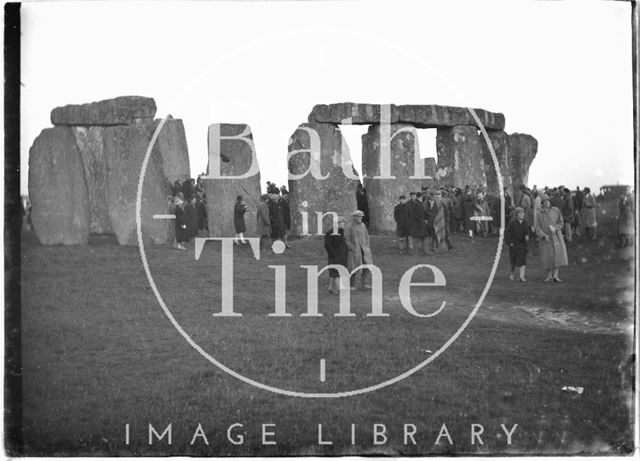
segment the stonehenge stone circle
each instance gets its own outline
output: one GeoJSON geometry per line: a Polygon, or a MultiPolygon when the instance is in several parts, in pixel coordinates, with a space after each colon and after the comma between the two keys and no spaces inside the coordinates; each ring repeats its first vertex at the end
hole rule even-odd
{"type": "MultiPolygon", "coordinates": [[[[356,189],[359,179],[339,125],[370,125],[362,138],[363,183],[368,193],[371,232],[394,232],[393,210],[399,195],[419,190],[424,186],[486,186],[491,193],[499,193],[498,179],[489,147],[482,131],[483,127],[495,151],[505,187],[514,194],[520,185],[527,183],[530,166],[537,153],[538,143],[532,135],[506,132],[504,114],[481,110],[450,106],[343,103],[314,105],[306,123],[299,125],[289,139],[287,160],[292,234],[313,235],[328,230],[333,222],[333,215],[349,215],[356,207],[356,189]],[[417,129],[437,129],[436,144],[437,158],[420,158],[417,129]],[[318,228],[318,212],[322,219],[318,228]]],[[[102,101],[53,108],[51,115],[52,128],[45,128],[31,146],[29,162],[29,190],[35,234],[42,244],[82,244],[88,242],[89,234],[114,234],[121,245],[137,245],[135,204],[139,174],[151,140],[161,121],[156,118],[156,102],[150,97],[122,96],[102,101]]],[[[204,179],[210,237],[230,237],[235,235],[233,218],[236,196],[242,195],[250,209],[245,216],[248,236],[255,236],[257,206],[261,190],[259,169],[251,128],[246,124],[215,123],[208,127],[208,167],[204,179]]],[[[169,244],[174,240],[174,222],[169,219],[155,219],[154,215],[168,214],[173,182],[190,178],[189,155],[183,121],[169,116],[158,133],[144,176],[141,213],[143,239],[158,244],[169,244]]]]}
{"type": "Polygon", "coordinates": [[[35,140],[29,152],[29,194],[32,205],[31,218],[35,233],[41,244],[47,245],[62,244],[87,244],[90,224],[89,211],[89,200],[85,182],[82,161],[71,128],[62,126],[44,129],[35,140]]]}
{"type": "Polygon", "coordinates": [[[299,235],[312,235],[328,231],[333,224],[333,216],[325,213],[333,212],[338,216],[349,216],[356,208],[356,188],[359,181],[357,173],[353,167],[349,150],[345,140],[338,126],[325,123],[306,123],[299,126],[288,140],[288,158],[289,184],[292,233],[299,235]],[[323,213],[323,220],[318,228],[318,212],[323,213]]]}
{"type": "MultiPolygon", "coordinates": [[[[87,243],[89,234],[115,234],[119,245],[137,245],[135,206],[138,181],[143,160],[154,132],[161,120],[154,120],[156,105],[152,98],[136,96],[125,96],[93,103],[53,108],[50,118],[55,127],[44,130],[34,143],[30,152],[29,185],[33,221],[39,223],[51,221],[53,212],[61,213],[60,206],[54,203],[59,199],[68,204],[63,206],[76,206],[81,197],[86,197],[87,211],[84,215],[81,206],[72,215],[77,222],[73,229],[58,230],[56,225],[46,226],[36,225],[36,233],[42,244],[65,243],[87,243]],[[76,155],[80,169],[66,168],[65,172],[59,172],[55,162],[67,162],[76,155]],[[52,189],[52,183],[42,183],[44,177],[51,177],[53,181],[64,180],[58,189],[52,189]],[[78,224],[86,218],[86,226],[78,224]],[[68,198],[71,189],[75,198],[68,198]]],[[[141,211],[143,239],[155,243],[172,243],[174,236],[174,221],[153,219],[153,214],[169,214],[167,198],[171,193],[170,183],[176,179],[189,177],[189,165],[186,138],[182,121],[168,118],[160,132],[151,154],[144,179],[141,211]]],[[[62,209],[62,216],[71,216],[70,212],[62,209]]]]}
{"type": "Polygon", "coordinates": [[[217,123],[208,126],[208,140],[209,162],[207,169],[207,175],[203,177],[205,190],[207,198],[207,210],[209,233],[210,237],[235,237],[234,219],[234,204],[238,195],[242,195],[249,209],[245,215],[245,222],[247,230],[244,236],[256,236],[256,212],[260,197],[260,175],[252,133],[250,126],[246,124],[237,124],[217,123]]]}

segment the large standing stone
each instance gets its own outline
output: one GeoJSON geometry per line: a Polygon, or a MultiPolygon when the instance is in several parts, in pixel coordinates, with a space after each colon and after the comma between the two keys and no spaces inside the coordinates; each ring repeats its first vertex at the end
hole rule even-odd
{"type": "Polygon", "coordinates": [[[364,177],[364,184],[368,194],[370,228],[371,232],[391,232],[395,231],[396,226],[393,214],[394,207],[398,202],[399,195],[407,195],[412,191],[420,191],[422,186],[429,183],[425,175],[425,160],[420,158],[418,141],[416,129],[410,125],[400,124],[390,124],[388,133],[381,133],[381,129],[384,125],[370,125],[368,132],[362,136],[362,157],[364,177]],[[381,153],[382,149],[389,149],[390,157],[390,178],[384,179],[376,177],[383,176],[384,172],[381,168],[381,153]]]}
{"type": "Polygon", "coordinates": [[[208,129],[208,145],[210,161],[207,168],[207,176],[215,175],[211,161],[213,155],[219,158],[220,169],[218,178],[203,178],[206,192],[209,233],[210,237],[233,237],[235,233],[234,220],[234,207],[237,195],[242,195],[249,209],[245,214],[246,231],[245,236],[256,236],[256,212],[260,197],[260,175],[250,126],[246,124],[222,124],[211,124],[208,129]],[[233,177],[248,174],[255,161],[255,173],[248,177],[238,179],[233,177]]]}
{"type": "MultiPolygon", "coordinates": [[[[163,171],[168,180],[172,183],[179,179],[184,180],[191,177],[187,141],[183,121],[180,119],[167,118],[165,121],[154,145],[154,152],[158,154],[163,164],[163,171]]],[[[161,120],[159,119],[155,121],[154,132],[161,120]]]]}
{"type": "MultiPolygon", "coordinates": [[[[107,170],[107,205],[112,227],[120,245],[137,245],[136,206],[137,190],[145,155],[149,145],[153,128],[153,119],[147,123],[140,123],[134,126],[126,126],[108,127],[104,129],[104,153],[107,170]]],[[[162,162],[158,155],[151,154],[144,176],[141,205],[141,220],[143,236],[146,241],[158,244],[167,244],[172,242],[174,237],[174,220],[152,218],[156,214],[168,214],[167,198],[171,195],[171,187],[162,170],[162,162]]]]}
{"type": "Polygon", "coordinates": [[[29,152],[29,195],[32,206],[31,217],[34,230],[40,242],[45,245],[60,244],[87,244],[89,234],[89,201],[84,176],[82,161],[71,129],[66,127],[45,128],[35,140],[29,152]]]}
{"type": "Polygon", "coordinates": [[[111,225],[107,202],[107,172],[103,146],[103,139],[104,127],[78,127],[72,129],[81,158],[84,170],[84,178],[86,183],[89,201],[90,217],[90,232],[98,234],[108,234],[113,232],[111,225]]]}
{"type": "Polygon", "coordinates": [[[441,184],[452,185],[459,187],[485,185],[486,181],[479,134],[477,128],[473,126],[456,126],[451,128],[439,128],[437,132],[436,145],[437,143],[438,163],[437,178],[441,184]]]}
{"type": "MultiPolygon", "coordinates": [[[[467,108],[435,105],[399,105],[387,104],[386,107],[389,123],[405,123],[420,128],[442,128],[465,125],[480,127],[467,108]]],[[[308,118],[309,123],[319,122],[323,123],[346,124],[374,124],[383,122],[381,105],[346,102],[326,105],[322,104],[314,106],[308,118]]],[[[503,114],[491,112],[481,109],[473,109],[481,124],[488,130],[503,130],[505,126],[505,118],[503,114]]]]}
{"type": "MultiPolygon", "coordinates": [[[[488,136],[497,158],[502,178],[503,186],[508,188],[510,194],[513,195],[511,176],[511,163],[509,155],[509,135],[503,131],[488,131],[488,136]]],[[[489,147],[483,136],[481,136],[481,142],[487,187],[489,191],[495,194],[499,194],[499,184],[495,166],[491,154],[489,147]]]]}
{"type": "Polygon", "coordinates": [[[532,136],[527,134],[514,133],[509,135],[509,153],[511,164],[511,173],[513,186],[514,190],[521,185],[527,185],[529,169],[531,164],[537,153],[538,143],[536,139],[532,136]]]}
{"type": "Polygon", "coordinates": [[[78,105],[69,105],[54,108],[51,113],[51,122],[55,125],[75,125],[79,126],[96,125],[127,125],[132,124],[135,119],[146,118],[154,118],[156,111],[156,103],[152,98],[137,96],[122,96],[116,98],[78,105]]]}
{"type": "MultiPolygon", "coordinates": [[[[317,212],[326,213],[332,212],[340,216],[349,216],[356,208],[356,189],[359,179],[353,166],[349,150],[341,131],[336,125],[323,123],[306,123],[299,126],[289,139],[288,148],[289,155],[288,164],[292,234],[309,235],[318,234],[317,212]],[[308,171],[308,173],[297,180],[295,175],[302,175],[308,171]],[[307,217],[306,224],[303,216],[307,217]]],[[[329,230],[333,223],[333,217],[328,214],[322,220],[321,231],[329,230]]]]}

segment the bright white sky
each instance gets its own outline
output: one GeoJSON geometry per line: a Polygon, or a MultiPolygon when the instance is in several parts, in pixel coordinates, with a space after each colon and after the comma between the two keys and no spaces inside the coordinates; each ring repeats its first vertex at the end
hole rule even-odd
{"type": "MultiPolygon", "coordinates": [[[[598,186],[618,182],[632,184],[634,176],[633,152],[630,3],[609,1],[541,2],[516,1],[500,2],[394,2],[225,2],[27,3],[22,5],[22,193],[27,191],[28,149],[39,132],[50,125],[49,114],[53,107],[70,103],[82,103],[124,95],[142,95],[156,98],[159,117],[170,114],[185,121],[193,177],[206,169],[208,124],[219,122],[249,123],[252,127],[263,181],[286,183],[287,140],[298,125],[306,121],[313,104],[337,102],[403,103],[472,106],[505,113],[506,131],[530,133],[539,140],[539,151],[530,171],[529,185],[598,186]]],[[[360,165],[361,136],[367,126],[344,129],[355,164],[360,165]]],[[[435,130],[420,130],[421,156],[435,156],[435,130]]]]}

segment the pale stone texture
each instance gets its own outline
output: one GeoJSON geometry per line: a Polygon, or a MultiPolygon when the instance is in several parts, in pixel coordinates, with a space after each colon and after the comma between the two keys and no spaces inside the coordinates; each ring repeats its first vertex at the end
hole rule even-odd
{"type": "MultiPolygon", "coordinates": [[[[163,164],[163,171],[168,180],[172,183],[179,179],[184,180],[190,177],[190,169],[188,149],[183,121],[180,119],[167,118],[164,123],[153,148],[154,152],[158,154],[163,164]]],[[[155,120],[154,132],[161,120],[162,119],[155,120]]]]}
{"type": "Polygon", "coordinates": [[[90,215],[90,232],[97,234],[109,234],[113,232],[111,225],[107,204],[107,175],[103,144],[103,137],[104,127],[92,126],[78,127],[71,128],[75,137],[76,144],[80,153],[84,171],[84,177],[88,192],[90,215]]]}
{"type": "MultiPolygon", "coordinates": [[[[317,212],[327,213],[333,212],[340,216],[348,217],[356,208],[356,188],[359,181],[357,173],[353,167],[349,149],[340,130],[336,125],[323,123],[306,123],[299,126],[290,138],[288,149],[290,157],[288,161],[290,202],[292,229],[292,233],[298,235],[311,235],[318,234],[317,212]],[[300,179],[291,179],[293,175],[303,175],[311,167],[325,179],[314,178],[311,171],[300,179]],[[306,233],[303,224],[303,215],[305,211],[308,217],[306,233]]],[[[333,223],[332,216],[328,215],[323,218],[321,227],[323,232],[329,230],[333,223]]]]}
{"type": "MultiPolygon", "coordinates": [[[[239,139],[220,139],[220,174],[222,178],[210,179],[203,177],[207,201],[207,209],[209,232],[210,237],[231,237],[235,235],[234,220],[234,207],[237,195],[242,195],[249,210],[244,214],[246,227],[245,236],[256,236],[256,212],[260,197],[260,172],[244,179],[223,178],[227,176],[241,176],[250,170],[254,154],[251,146],[246,142],[239,139]]],[[[245,124],[229,124],[223,123],[209,125],[209,155],[212,155],[212,133],[219,128],[220,137],[237,136],[244,133],[243,138],[254,142],[250,127],[245,124]]],[[[207,166],[207,175],[210,174],[211,165],[207,166]]]]}
{"type": "MultiPolygon", "coordinates": [[[[491,131],[487,133],[496,155],[500,169],[503,183],[503,187],[507,187],[510,194],[513,195],[511,176],[511,162],[509,154],[509,135],[503,131],[491,131]]],[[[495,194],[499,194],[499,184],[495,166],[487,143],[482,135],[480,140],[482,148],[483,159],[485,167],[485,174],[487,182],[487,187],[489,191],[495,194]]]]}
{"type": "Polygon", "coordinates": [[[103,125],[128,125],[133,123],[134,119],[143,119],[153,118],[156,113],[156,103],[152,98],[137,96],[122,96],[116,98],[78,105],[68,105],[54,108],[51,113],[51,122],[55,125],[72,125],[81,126],[94,125],[98,126],[103,125]]]}
{"type": "MultiPolygon", "coordinates": [[[[154,121],[150,120],[146,123],[140,123],[135,126],[124,126],[108,127],[104,129],[104,153],[107,172],[107,206],[112,228],[120,245],[137,245],[136,206],[137,190],[144,159],[154,127],[154,121]]],[[[164,244],[172,244],[174,237],[174,220],[154,219],[153,214],[169,214],[167,199],[171,194],[171,185],[164,175],[161,160],[158,155],[151,154],[144,175],[141,204],[141,216],[142,232],[145,243],[164,244]]]]}
{"type": "MultiPolygon", "coordinates": [[[[412,125],[418,128],[442,128],[465,125],[480,127],[467,108],[433,105],[391,105],[389,105],[389,123],[404,123],[412,125]]],[[[372,124],[381,123],[381,106],[377,104],[367,104],[347,102],[325,105],[321,104],[314,106],[308,118],[309,122],[331,123],[338,124],[372,124]]],[[[491,112],[481,109],[473,109],[486,130],[502,130],[505,126],[505,118],[503,114],[491,112]]]]}
{"type": "Polygon", "coordinates": [[[530,166],[537,153],[538,143],[536,139],[532,136],[527,134],[514,133],[509,135],[508,141],[509,147],[509,153],[511,164],[511,173],[513,188],[516,189],[521,185],[527,185],[528,181],[528,175],[530,166]]]}
{"type": "Polygon", "coordinates": [[[455,126],[451,128],[438,128],[436,141],[438,157],[437,178],[440,184],[447,185],[452,185],[463,188],[467,185],[472,186],[481,186],[486,185],[485,173],[480,136],[476,127],[472,126],[455,126]]]}
{"type": "Polygon", "coordinates": [[[32,205],[31,218],[34,230],[41,244],[47,245],[60,244],[87,244],[90,226],[89,199],[85,182],[82,161],[71,129],[66,127],[45,128],[35,140],[29,152],[29,197],[32,205]]]}
{"type": "Polygon", "coordinates": [[[419,159],[419,145],[416,129],[410,125],[402,124],[391,124],[390,129],[390,174],[396,178],[388,179],[379,179],[375,177],[381,175],[380,159],[381,151],[381,125],[370,125],[368,132],[362,136],[364,185],[367,191],[370,219],[370,230],[377,233],[384,232],[394,232],[396,228],[393,211],[400,195],[408,196],[411,191],[420,192],[422,186],[430,184],[429,180],[425,178],[425,159],[419,159]],[[417,177],[415,163],[416,155],[419,160],[417,177]]]}

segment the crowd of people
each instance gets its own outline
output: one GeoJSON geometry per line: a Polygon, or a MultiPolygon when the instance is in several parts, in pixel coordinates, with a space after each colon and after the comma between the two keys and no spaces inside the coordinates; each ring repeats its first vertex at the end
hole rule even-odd
{"type": "Polygon", "coordinates": [[[184,180],[176,180],[172,187],[172,195],[167,197],[167,203],[170,212],[175,215],[175,240],[174,245],[177,249],[184,250],[186,249],[185,245],[193,238],[199,235],[208,235],[208,225],[206,205],[206,194],[201,174],[196,180],[192,178],[184,180]]]}
{"type": "MultiPolygon", "coordinates": [[[[567,243],[578,237],[595,240],[597,236],[597,200],[588,188],[571,190],[563,186],[541,189],[520,186],[512,198],[508,189],[504,188],[505,210],[505,244],[509,247],[510,279],[526,282],[526,266],[530,240],[537,242],[541,263],[546,271],[545,282],[561,283],[559,268],[568,265],[567,243]]],[[[437,188],[427,187],[399,196],[394,212],[400,254],[431,254],[439,249],[453,250],[451,240],[453,233],[460,233],[470,238],[496,235],[501,227],[500,195],[489,193],[485,187],[474,188],[467,186],[463,189],[450,186],[437,188]]],[[[350,271],[362,264],[373,264],[367,228],[368,210],[365,188],[358,186],[358,210],[353,211],[351,223],[341,216],[338,221],[338,234],[330,230],[324,235],[329,264],[346,265],[350,271]]],[[[634,231],[634,211],[632,194],[625,192],[619,198],[618,245],[623,247],[632,244],[634,231]]],[[[330,269],[329,293],[339,292],[338,271],[330,269]]],[[[364,288],[370,287],[365,270],[362,276],[364,288]]],[[[356,273],[351,277],[351,289],[355,289],[356,273]]]]}
{"type": "MultiPolygon", "coordinates": [[[[538,188],[521,185],[511,197],[508,187],[504,187],[505,210],[505,225],[504,242],[508,246],[511,268],[509,279],[526,282],[526,266],[530,242],[536,241],[542,263],[547,272],[545,281],[560,283],[559,269],[568,264],[567,244],[578,238],[595,240],[597,236],[597,217],[598,201],[589,188],[571,190],[563,186],[538,188]]],[[[407,196],[401,194],[393,211],[400,254],[432,254],[439,250],[449,251],[455,249],[452,243],[455,234],[469,238],[486,237],[497,234],[501,226],[500,195],[488,191],[486,187],[425,186],[419,191],[410,191],[407,196]]],[[[352,270],[360,264],[373,264],[368,232],[369,218],[367,190],[359,183],[356,193],[357,208],[348,219],[342,216],[337,219],[337,232],[332,228],[325,233],[325,245],[329,264],[340,264],[352,270]]],[[[182,249],[191,238],[207,232],[206,198],[201,176],[196,180],[176,181],[170,206],[176,217],[176,247],[182,249]]],[[[274,242],[281,241],[284,248],[289,248],[288,238],[291,228],[291,213],[287,188],[267,181],[266,193],[261,195],[256,207],[257,232],[260,237],[261,252],[267,250],[274,242]]],[[[633,196],[627,192],[618,198],[619,209],[617,243],[621,247],[632,245],[635,229],[633,196]]],[[[233,208],[236,245],[246,244],[246,215],[249,209],[244,196],[237,195],[233,208]]],[[[370,273],[361,271],[352,277],[350,286],[354,289],[356,279],[360,277],[365,288],[370,286],[370,273]]],[[[331,268],[329,292],[339,292],[338,272],[331,268]]]]}

